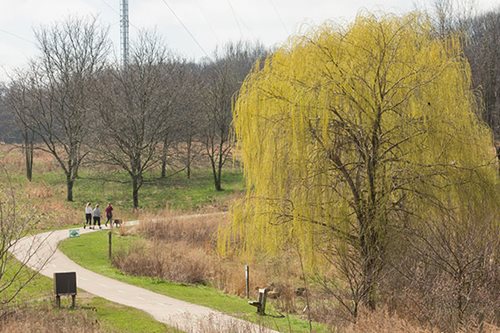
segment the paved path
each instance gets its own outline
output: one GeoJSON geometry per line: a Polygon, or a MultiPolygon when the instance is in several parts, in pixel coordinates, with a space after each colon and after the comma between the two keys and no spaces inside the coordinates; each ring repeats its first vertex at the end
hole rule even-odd
{"type": "MultiPolygon", "coordinates": [[[[29,257],[28,265],[42,274],[51,278],[54,272],[75,271],[77,276],[77,287],[90,293],[114,302],[142,310],[150,314],[157,320],[187,332],[260,332],[271,333],[276,332],[221,313],[205,307],[189,303],[152,292],[148,290],[117,281],[95,273],[84,268],[72,261],[57,249],[57,244],[68,237],[68,230],[59,230],[26,237],[19,241],[13,253],[19,260],[24,261],[29,257]]],[[[80,234],[94,232],[94,230],[80,228],[80,234]]]]}

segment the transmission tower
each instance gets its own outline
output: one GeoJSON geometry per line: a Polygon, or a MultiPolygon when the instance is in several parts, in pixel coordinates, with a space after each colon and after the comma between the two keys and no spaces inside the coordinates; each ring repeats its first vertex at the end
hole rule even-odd
{"type": "Polygon", "coordinates": [[[128,0],[120,0],[120,11],[121,15],[120,20],[120,41],[121,47],[122,63],[123,67],[126,67],[128,63],[129,53],[129,17],[128,0]]]}

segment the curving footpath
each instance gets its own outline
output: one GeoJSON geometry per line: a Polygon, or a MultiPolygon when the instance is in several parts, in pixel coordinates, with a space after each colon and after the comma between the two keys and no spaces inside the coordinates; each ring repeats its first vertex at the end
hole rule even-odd
{"type": "MultiPolygon", "coordinates": [[[[77,273],[77,287],[90,293],[108,300],[147,312],[159,321],[186,332],[254,332],[277,333],[277,332],[213,310],[208,308],[172,298],[138,287],[131,285],[97,274],[78,265],[57,249],[58,242],[68,237],[68,230],[59,230],[26,237],[21,239],[12,252],[19,261],[27,261],[28,266],[46,276],[52,278],[54,272],[60,272],[73,271],[77,273]]],[[[83,234],[96,231],[80,228],[80,233],[83,234]]]]}

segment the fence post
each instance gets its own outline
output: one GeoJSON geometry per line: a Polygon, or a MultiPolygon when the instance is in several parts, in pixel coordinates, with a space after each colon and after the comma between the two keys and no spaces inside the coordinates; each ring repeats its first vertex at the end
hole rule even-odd
{"type": "Polygon", "coordinates": [[[108,233],[108,257],[110,261],[112,257],[112,233],[110,230],[108,233]]]}
{"type": "Polygon", "coordinates": [[[249,265],[245,265],[245,286],[246,298],[249,298],[249,265]]]}

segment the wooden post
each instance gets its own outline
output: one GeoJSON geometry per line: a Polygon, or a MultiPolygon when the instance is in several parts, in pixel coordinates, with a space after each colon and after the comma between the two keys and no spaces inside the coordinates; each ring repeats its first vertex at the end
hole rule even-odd
{"type": "Polygon", "coordinates": [[[249,265],[245,265],[245,289],[246,297],[248,300],[249,296],[249,265]]]}
{"type": "Polygon", "coordinates": [[[61,300],[59,295],[56,295],[56,304],[59,309],[61,306],[61,300]]]}
{"type": "Polygon", "coordinates": [[[72,301],[72,303],[71,308],[73,308],[74,310],[76,303],[76,295],[71,295],[72,301]]]}
{"type": "Polygon", "coordinates": [[[109,231],[108,234],[108,257],[110,261],[112,257],[112,231],[109,231]]]}

